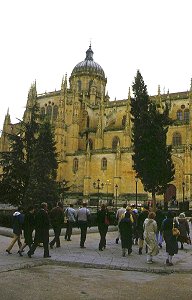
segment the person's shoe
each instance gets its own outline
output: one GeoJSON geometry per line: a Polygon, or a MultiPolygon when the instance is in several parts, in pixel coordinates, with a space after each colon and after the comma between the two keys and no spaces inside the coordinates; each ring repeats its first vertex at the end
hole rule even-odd
{"type": "Polygon", "coordinates": [[[174,263],[170,262],[166,265],[169,266],[173,266],[173,264],[174,263]]]}
{"type": "Polygon", "coordinates": [[[23,256],[22,251],[18,250],[18,252],[17,252],[20,256],[21,258],[23,256]]]}
{"type": "Polygon", "coordinates": [[[132,252],[132,249],[128,249],[128,254],[129,256],[132,252]]]}
{"type": "Polygon", "coordinates": [[[166,259],[166,265],[169,265],[169,259],[166,259]]]}
{"type": "Polygon", "coordinates": [[[118,244],[119,240],[119,238],[116,238],[116,244],[118,244]]]}
{"type": "Polygon", "coordinates": [[[99,251],[103,251],[103,249],[101,248],[99,248],[99,251]]]}
{"type": "Polygon", "coordinates": [[[50,255],[44,255],[44,258],[50,258],[52,256],[50,255]]]}
{"type": "Polygon", "coordinates": [[[142,248],[139,248],[139,255],[142,255],[142,248]]]}
{"type": "Polygon", "coordinates": [[[152,264],[154,262],[151,260],[147,260],[147,264],[152,264]]]}
{"type": "Polygon", "coordinates": [[[28,251],[27,254],[30,259],[31,257],[31,255],[28,251]]]}
{"type": "Polygon", "coordinates": [[[67,241],[71,241],[71,239],[67,239],[67,241]]]}
{"type": "Polygon", "coordinates": [[[7,248],[6,251],[8,254],[12,254],[7,248]]]}
{"type": "Polygon", "coordinates": [[[56,248],[60,248],[62,246],[58,245],[57,244],[56,248]]]}
{"type": "Polygon", "coordinates": [[[87,248],[84,246],[80,246],[80,248],[87,248]]]}

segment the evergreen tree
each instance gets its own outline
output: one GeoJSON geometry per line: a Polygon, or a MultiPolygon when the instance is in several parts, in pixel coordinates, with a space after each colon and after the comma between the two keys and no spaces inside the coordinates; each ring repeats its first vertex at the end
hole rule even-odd
{"type": "Polygon", "coordinates": [[[132,87],[133,89],[134,97],[131,101],[131,110],[133,126],[132,130],[133,134],[133,153],[134,168],[143,185],[145,190],[152,193],[153,208],[155,209],[156,205],[156,199],[155,197],[156,193],[161,194],[166,190],[168,183],[172,181],[174,177],[174,166],[171,157],[171,146],[166,146],[166,138],[168,127],[171,123],[171,121],[168,116],[168,111],[167,106],[161,114],[156,105],[150,99],[147,92],[147,88],[139,71],[138,70],[132,87]]]}
{"type": "Polygon", "coordinates": [[[56,150],[54,138],[52,129],[50,124],[48,121],[44,121],[40,126],[39,130],[39,134],[34,148],[29,181],[25,196],[25,201],[29,203],[38,204],[42,202],[46,202],[53,206],[57,202],[59,198],[58,194],[58,190],[56,181],[57,169],[58,166],[56,156],[56,150]]]}
{"type": "Polygon", "coordinates": [[[39,109],[36,101],[33,106],[28,108],[30,111],[30,119],[26,122],[20,121],[18,132],[14,134],[7,134],[9,140],[10,146],[10,151],[1,154],[1,165],[3,170],[3,174],[1,176],[0,186],[1,202],[8,203],[16,206],[19,205],[27,206],[28,205],[25,201],[24,197],[28,185],[30,173],[33,154],[33,150],[35,145],[39,126],[38,122],[39,118],[39,109]]]}
{"type": "Polygon", "coordinates": [[[19,205],[23,204],[23,196],[25,192],[26,183],[28,178],[27,177],[28,172],[27,167],[25,160],[24,149],[24,144],[23,139],[21,135],[9,134],[9,139],[11,147],[10,151],[1,153],[1,165],[3,169],[3,173],[1,176],[0,186],[1,202],[10,204],[15,205],[19,205]]]}

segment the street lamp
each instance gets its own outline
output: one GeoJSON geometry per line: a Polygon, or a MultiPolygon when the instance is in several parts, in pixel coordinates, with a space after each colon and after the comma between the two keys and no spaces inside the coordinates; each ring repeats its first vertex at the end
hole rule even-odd
{"type": "Polygon", "coordinates": [[[68,182],[64,180],[60,182],[59,181],[60,193],[61,191],[60,196],[60,201],[64,202],[64,193],[65,187],[67,183],[68,182]]]}
{"type": "Polygon", "coordinates": [[[135,202],[136,206],[136,210],[137,208],[137,202],[138,198],[137,200],[138,192],[138,188],[137,190],[138,182],[139,178],[136,176],[135,176],[136,190],[136,204],[135,202]]]}
{"type": "Polygon", "coordinates": [[[185,182],[183,180],[182,184],[183,192],[183,202],[184,204],[185,192],[185,182]]]}
{"type": "Polygon", "coordinates": [[[93,187],[96,189],[97,189],[98,196],[97,205],[97,211],[98,213],[99,199],[99,192],[102,188],[103,190],[104,185],[102,182],[100,185],[100,179],[98,179],[96,184],[96,182],[93,183],[93,187]]]}
{"type": "Polygon", "coordinates": [[[115,188],[115,194],[116,206],[115,204],[116,207],[116,211],[117,209],[117,197],[118,185],[116,183],[115,188]]]}
{"type": "Polygon", "coordinates": [[[105,184],[107,187],[107,205],[108,203],[108,189],[109,185],[111,185],[110,181],[108,179],[107,182],[105,184]]]}

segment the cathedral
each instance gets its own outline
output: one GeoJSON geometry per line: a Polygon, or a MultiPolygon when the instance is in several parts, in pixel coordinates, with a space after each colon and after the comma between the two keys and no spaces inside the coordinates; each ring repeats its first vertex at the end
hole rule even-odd
{"type": "MultiPolygon", "coordinates": [[[[151,195],[145,192],[141,183],[137,178],[133,167],[132,154],[130,100],[130,89],[127,99],[110,101],[110,97],[106,91],[107,79],[104,71],[100,65],[94,61],[92,48],[90,44],[84,60],[76,65],[72,71],[69,79],[65,76],[62,80],[60,90],[41,94],[37,94],[35,82],[30,88],[23,118],[26,122],[30,116],[29,109],[36,99],[40,107],[41,114],[46,115],[55,128],[55,138],[58,156],[58,167],[57,180],[62,185],[66,180],[71,188],[64,195],[64,199],[86,199],[91,201],[98,197],[104,200],[115,202],[123,200],[133,204],[137,199],[140,204],[151,199],[151,195]]],[[[172,157],[175,167],[175,176],[174,181],[170,183],[165,194],[158,196],[157,200],[162,202],[174,199],[178,201],[190,200],[192,195],[191,184],[192,178],[191,174],[192,160],[191,156],[192,130],[192,88],[192,83],[189,91],[161,94],[159,86],[157,95],[150,97],[162,109],[168,103],[170,117],[174,122],[169,128],[167,136],[167,144],[172,145],[172,157]]],[[[0,140],[0,151],[9,151],[9,146],[5,132],[16,132],[19,124],[12,124],[8,111],[4,121],[2,134],[0,140]]]]}

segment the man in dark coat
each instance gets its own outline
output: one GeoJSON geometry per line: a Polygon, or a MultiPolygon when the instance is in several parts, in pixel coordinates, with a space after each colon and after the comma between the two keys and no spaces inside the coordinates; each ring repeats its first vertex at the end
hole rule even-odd
{"type": "Polygon", "coordinates": [[[173,235],[172,228],[173,230],[173,227],[179,228],[179,225],[175,219],[175,213],[171,211],[168,211],[167,216],[166,220],[165,218],[162,224],[162,230],[164,238],[166,245],[166,250],[167,254],[166,265],[169,266],[173,266],[172,259],[174,255],[178,253],[178,246],[177,237],[173,235]]]}
{"type": "Polygon", "coordinates": [[[99,230],[100,236],[99,251],[104,251],[102,250],[106,248],[106,235],[108,231],[109,221],[110,221],[109,212],[105,204],[102,204],[100,209],[97,214],[98,230],[99,230]]]}
{"type": "Polygon", "coordinates": [[[119,224],[119,228],[121,237],[122,255],[123,256],[125,256],[126,252],[126,248],[128,250],[128,254],[131,254],[132,252],[132,232],[133,234],[132,228],[133,224],[131,220],[131,216],[130,212],[127,211],[121,220],[119,224]]]}
{"type": "Polygon", "coordinates": [[[162,248],[163,237],[162,234],[162,223],[165,218],[163,213],[161,207],[159,207],[156,212],[156,216],[155,219],[157,223],[157,231],[156,236],[157,242],[160,248],[162,248]]]}
{"type": "Polygon", "coordinates": [[[37,213],[35,217],[35,235],[34,242],[27,254],[31,259],[31,255],[33,255],[39,243],[43,243],[44,251],[44,258],[52,257],[49,254],[49,219],[48,212],[47,203],[43,202],[40,209],[37,213]]]}
{"type": "Polygon", "coordinates": [[[60,236],[62,227],[64,223],[64,213],[63,206],[62,202],[58,202],[56,207],[55,207],[51,210],[50,215],[51,224],[53,228],[54,232],[54,237],[52,241],[50,243],[50,248],[52,249],[55,243],[57,248],[60,247],[60,236]]]}
{"type": "Polygon", "coordinates": [[[33,243],[33,239],[32,234],[35,227],[35,219],[34,214],[35,210],[33,206],[29,206],[26,213],[24,216],[24,222],[23,226],[24,232],[24,237],[25,241],[23,245],[20,248],[18,252],[20,256],[24,256],[22,254],[24,248],[28,245],[28,246],[30,250],[33,243]]]}

